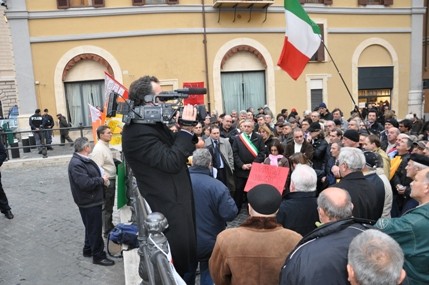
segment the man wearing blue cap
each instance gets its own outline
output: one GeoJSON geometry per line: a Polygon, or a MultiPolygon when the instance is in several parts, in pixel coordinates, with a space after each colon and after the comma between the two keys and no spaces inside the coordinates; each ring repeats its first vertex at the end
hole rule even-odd
{"type": "Polygon", "coordinates": [[[333,120],[333,116],[332,115],[327,108],[326,104],[322,102],[319,106],[318,110],[320,114],[320,118],[326,121],[329,120],[333,120]]]}

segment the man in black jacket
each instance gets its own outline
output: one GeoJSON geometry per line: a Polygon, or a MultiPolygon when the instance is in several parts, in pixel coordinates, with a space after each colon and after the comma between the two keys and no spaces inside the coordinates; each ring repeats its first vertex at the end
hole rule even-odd
{"type": "Polygon", "coordinates": [[[234,159],[235,179],[235,183],[236,189],[234,198],[239,212],[242,206],[245,186],[248,179],[253,162],[261,163],[265,160],[264,145],[262,137],[254,132],[253,133],[254,123],[250,120],[246,120],[243,124],[244,132],[234,138],[234,141],[232,146],[234,159]]]}
{"type": "Polygon", "coordinates": [[[347,262],[348,247],[353,238],[368,228],[359,221],[352,218],[352,212],[353,206],[350,196],[347,191],[337,188],[328,188],[321,192],[317,200],[319,219],[323,224],[303,238],[296,247],[289,255],[281,271],[280,280],[280,285],[292,284],[309,285],[317,284],[330,285],[349,285],[346,268],[347,262]]]}
{"type": "MultiPolygon", "coordinates": [[[[197,136],[193,134],[193,127],[196,117],[196,109],[190,105],[186,105],[181,114],[181,130],[173,134],[168,127],[161,122],[151,124],[143,123],[138,120],[132,120],[129,125],[124,126],[122,137],[122,146],[124,155],[136,178],[139,190],[142,196],[148,203],[153,211],[162,213],[168,219],[169,228],[164,232],[170,245],[174,265],[177,272],[186,279],[185,273],[191,273],[192,265],[196,259],[196,237],[194,203],[192,191],[192,187],[187,165],[188,157],[192,155],[198,140],[197,136]]],[[[145,76],[138,79],[131,84],[129,91],[129,98],[134,101],[134,106],[148,105],[153,104],[153,96],[161,93],[161,87],[158,78],[151,76],[145,76]]]]}
{"type": "Polygon", "coordinates": [[[83,257],[93,257],[93,263],[104,266],[110,266],[115,264],[113,260],[108,259],[104,250],[104,242],[102,236],[102,210],[104,191],[104,185],[109,184],[109,179],[107,175],[101,176],[101,172],[96,163],[89,158],[91,150],[91,146],[87,138],[81,137],[76,140],[74,145],[75,151],[69,164],[68,169],[68,173],[71,190],[74,201],[79,208],[83,223],[85,227],[85,241],[83,251],[83,257]]]}
{"type": "Polygon", "coordinates": [[[50,146],[52,143],[52,129],[55,125],[55,123],[53,117],[47,112],[49,112],[48,109],[44,109],[44,114],[42,115],[43,121],[42,119],[42,123],[44,131],[45,142],[48,150],[53,150],[52,146],[50,146]]]}
{"type": "Polygon", "coordinates": [[[292,173],[291,178],[290,193],[287,193],[280,206],[277,216],[277,221],[286,228],[293,230],[304,236],[316,228],[316,222],[318,221],[317,202],[317,194],[316,190],[317,182],[317,176],[315,171],[309,165],[298,164],[292,173]]]}
{"type": "Polygon", "coordinates": [[[341,178],[340,182],[334,185],[334,187],[342,188],[350,194],[352,202],[354,206],[353,211],[353,217],[376,220],[380,217],[377,212],[377,201],[376,192],[373,185],[370,184],[365,178],[363,174],[362,169],[366,163],[364,155],[360,149],[348,147],[342,147],[338,160],[339,162],[339,171],[341,178]]]}

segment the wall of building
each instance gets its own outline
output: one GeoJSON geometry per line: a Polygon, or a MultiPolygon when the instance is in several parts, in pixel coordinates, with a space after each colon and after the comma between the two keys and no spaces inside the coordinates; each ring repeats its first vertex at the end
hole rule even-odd
{"type": "MultiPolygon", "coordinates": [[[[283,44],[285,23],[283,1],[277,0],[268,8],[267,19],[263,10],[254,9],[250,17],[250,10],[237,10],[234,22],[234,10],[212,8],[212,2],[206,2],[204,28],[201,2],[192,0],[180,1],[180,5],[151,5],[140,7],[131,7],[131,0],[106,0],[106,8],[94,8],[57,10],[55,1],[47,0],[27,1],[29,36],[34,80],[40,83],[34,87],[38,105],[59,112],[64,112],[64,89],[61,85],[63,70],[68,60],[81,53],[95,52],[111,64],[117,78],[126,86],[143,74],[153,74],[166,81],[175,81],[181,87],[183,82],[204,81],[209,88],[210,107],[222,113],[222,98],[220,83],[221,61],[230,49],[241,44],[253,46],[266,63],[267,104],[276,112],[283,108],[296,108],[300,111],[310,108],[310,88],[312,80],[323,80],[324,100],[330,109],[338,106],[347,113],[354,107],[333,62],[335,61],[353,97],[357,103],[357,67],[365,66],[393,65],[396,69],[395,86],[392,96],[392,106],[401,117],[408,112],[408,93],[413,89],[410,85],[411,56],[412,50],[411,26],[412,18],[411,0],[396,1],[393,6],[356,7],[356,1],[344,0],[335,0],[332,6],[309,4],[304,6],[314,21],[325,25],[326,44],[333,58],[326,57],[326,62],[310,62],[297,82],[276,66],[283,44]],[[205,60],[204,31],[207,39],[207,58],[205,60]],[[207,60],[208,70],[204,67],[207,60]]],[[[14,12],[12,3],[8,15],[12,22],[19,12],[14,12]]]]}

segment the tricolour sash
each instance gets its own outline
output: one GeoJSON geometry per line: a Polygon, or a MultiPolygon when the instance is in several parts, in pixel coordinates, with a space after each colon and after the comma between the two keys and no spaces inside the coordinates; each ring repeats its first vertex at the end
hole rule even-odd
{"type": "Polygon", "coordinates": [[[258,155],[258,150],[254,144],[252,143],[247,134],[243,133],[239,135],[239,137],[242,142],[249,152],[255,157],[258,155]]]}

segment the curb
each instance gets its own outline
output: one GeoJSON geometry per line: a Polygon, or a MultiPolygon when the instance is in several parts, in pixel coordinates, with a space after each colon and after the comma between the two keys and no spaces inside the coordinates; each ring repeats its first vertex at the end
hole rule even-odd
{"type": "Polygon", "coordinates": [[[67,164],[70,160],[72,156],[71,154],[67,155],[61,155],[44,158],[39,157],[37,158],[17,159],[9,160],[3,163],[2,168],[5,169],[13,169],[36,164],[43,166],[48,166],[63,165],[67,164]]]}

